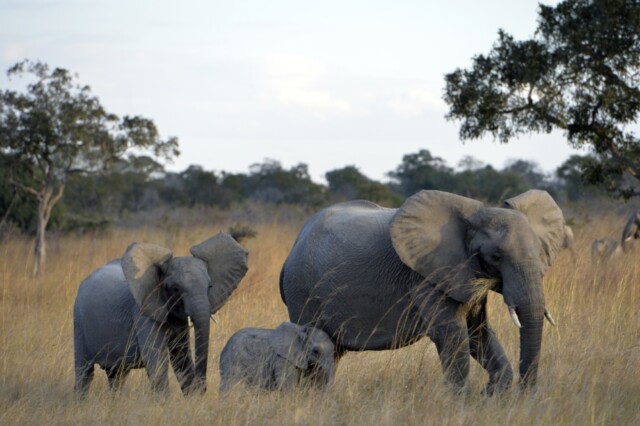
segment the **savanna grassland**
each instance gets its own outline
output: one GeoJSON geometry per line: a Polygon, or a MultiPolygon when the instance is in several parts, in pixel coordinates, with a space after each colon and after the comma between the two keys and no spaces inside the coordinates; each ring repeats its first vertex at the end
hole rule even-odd
{"type": "MultiPolygon", "coordinates": [[[[533,392],[521,393],[517,387],[498,397],[485,397],[480,394],[488,376],[473,361],[468,395],[459,397],[450,393],[444,381],[435,347],[427,338],[401,350],[347,354],[339,364],[334,385],[325,391],[309,390],[286,393],[237,388],[224,398],[218,394],[218,360],[220,351],[233,332],[247,326],[274,327],[288,317],[278,291],[278,273],[302,223],[255,225],[258,235],[244,243],[250,252],[248,273],[227,304],[216,314],[217,324],[212,324],[209,359],[208,390],[205,395],[183,398],[172,372],[170,395],[165,399],[152,394],[144,369],[132,372],[120,393],[110,394],[105,374],[98,368],[87,399],[79,402],[73,395],[72,307],[78,285],[92,270],[121,255],[131,241],[150,241],[172,248],[175,255],[187,255],[188,248],[230,225],[224,221],[205,226],[152,227],[110,231],[104,234],[51,237],[45,276],[32,278],[31,240],[15,238],[0,244],[0,424],[194,424],[357,424],[554,425],[571,424],[640,425],[640,249],[608,264],[591,262],[590,241],[608,234],[618,235],[625,219],[617,216],[577,223],[574,257],[568,250],[561,254],[544,279],[546,303],[558,322],[556,328],[545,324],[538,388],[533,392]]],[[[517,371],[518,336],[499,295],[490,296],[490,320],[517,371]]]]}

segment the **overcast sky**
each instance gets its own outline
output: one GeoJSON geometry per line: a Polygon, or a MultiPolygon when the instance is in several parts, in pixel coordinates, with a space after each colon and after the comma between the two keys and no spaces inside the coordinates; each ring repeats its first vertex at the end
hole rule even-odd
{"type": "Polygon", "coordinates": [[[280,161],[287,168],[301,162],[308,164],[313,179],[321,182],[326,171],[353,164],[371,178],[381,180],[401,162],[403,155],[427,148],[454,168],[465,154],[501,169],[510,158],[536,161],[545,171],[552,171],[573,152],[560,134],[527,136],[503,146],[490,139],[461,143],[456,123],[445,121],[446,106],[441,99],[445,74],[459,67],[469,67],[472,55],[489,52],[500,27],[520,39],[532,36],[536,26],[537,0],[362,1],[242,0],[211,1],[67,0],[0,0],[0,87],[7,87],[6,69],[26,57],[77,72],[81,83],[90,85],[108,111],[121,115],[141,115],[154,120],[162,135],[179,137],[182,156],[166,168],[179,171],[194,163],[215,171],[247,172],[250,165],[269,158],[280,161]]]}

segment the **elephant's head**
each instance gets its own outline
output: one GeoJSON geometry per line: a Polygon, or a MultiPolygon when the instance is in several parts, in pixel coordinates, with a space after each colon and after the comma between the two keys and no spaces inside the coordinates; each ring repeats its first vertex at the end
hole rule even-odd
{"type": "Polygon", "coordinates": [[[632,242],[640,237],[640,210],[637,210],[631,213],[623,230],[621,241],[622,248],[625,252],[629,251],[632,246],[632,242]]]}
{"type": "Polygon", "coordinates": [[[195,334],[195,359],[196,387],[204,388],[206,381],[206,374],[209,339],[209,319],[225,302],[247,271],[247,251],[226,233],[221,233],[190,249],[192,257],[174,257],[169,249],[154,244],[144,243],[132,243],[120,261],[131,292],[143,314],[159,322],[164,322],[172,318],[185,321],[190,317],[194,324],[195,334]]]}
{"type": "Polygon", "coordinates": [[[545,191],[532,190],[504,202],[504,208],[490,208],[475,200],[439,191],[422,191],[407,199],[392,219],[390,229],[393,246],[403,262],[431,282],[447,296],[461,303],[471,303],[486,290],[478,278],[497,278],[494,289],[502,294],[514,322],[520,327],[520,374],[522,383],[527,386],[535,384],[541,342],[543,319],[545,315],[552,321],[545,308],[542,281],[543,275],[563,246],[565,232],[562,211],[545,191]]]}
{"type": "Polygon", "coordinates": [[[318,328],[303,326],[288,322],[284,322],[271,334],[270,343],[276,354],[284,358],[310,377],[313,383],[321,386],[332,382],[335,374],[334,345],[328,335],[318,328]]]}

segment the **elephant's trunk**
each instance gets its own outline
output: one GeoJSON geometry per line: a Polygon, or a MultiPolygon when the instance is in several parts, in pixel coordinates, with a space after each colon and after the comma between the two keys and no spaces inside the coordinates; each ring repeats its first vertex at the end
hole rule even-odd
{"type": "Polygon", "coordinates": [[[536,260],[513,266],[503,267],[503,295],[505,302],[509,307],[514,309],[521,325],[520,332],[520,356],[519,369],[521,385],[526,388],[535,386],[537,379],[537,373],[542,340],[542,333],[545,310],[544,298],[542,284],[542,275],[536,260]]]}
{"type": "Polygon", "coordinates": [[[202,392],[206,392],[206,378],[210,328],[210,309],[208,299],[204,297],[204,300],[194,303],[191,317],[194,324],[195,344],[195,381],[193,387],[202,392]]]}
{"type": "Polygon", "coordinates": [[[320,387],[324,386],[333,382],[335,374],[335,364],[334,360],[333,351],[332,351],[327,355],[323,356],[316,365],[316,382],[320,387]]]}

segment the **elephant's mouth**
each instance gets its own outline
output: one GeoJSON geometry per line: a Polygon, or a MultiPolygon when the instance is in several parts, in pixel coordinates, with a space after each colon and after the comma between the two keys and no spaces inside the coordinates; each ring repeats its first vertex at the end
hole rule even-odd
{"type": "Polygon", "coordinates": [[[169,313],[169,315],[177,319],[184,321],[188,320],[188,316],[184,301],[183,301],[182,297],[178,295],[179,296],[173,296],[167,299],[167,306],[169,313]]]}
{"type": "MultiPolygon", "coordinates": [[[[508,305],[508,309],[509,315],[512,321],[517,328],[521,328],[522,326],[519,318],[518,313],[516,308],[508,305]]],[[[545,306],[544,311],[544,315],[547,321],[553,326],[555,326],[556,322],[549,310],[545,306]]]]}
{"type": "Polygon", "coordinates": [[[305,370],[304,375],[306,379],[313,386],[322,388],[328,384],[331,380],[331,375],[330,368],[324,365],[319,362],[309,362],[309,367],[305,370]]]}

